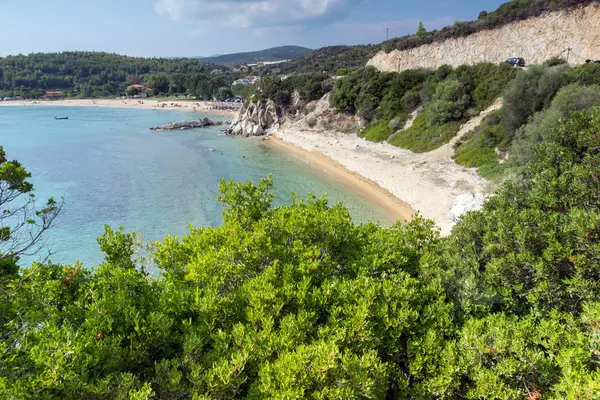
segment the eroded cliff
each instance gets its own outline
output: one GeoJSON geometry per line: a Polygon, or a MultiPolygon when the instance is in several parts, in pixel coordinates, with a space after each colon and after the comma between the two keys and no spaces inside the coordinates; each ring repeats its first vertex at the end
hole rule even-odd
{"type": "Polygon", "coordinates": [[[508,24],[498,29],[482,31],[466,37],[451,39],[401,51],[395,50],[389,53],[380,52],[367,63],[382,71],[399,71],[418,68],[437,68],[445,63],[455,67],[464,64],[475,64],[481,62],[501,62],[510,57],[523,57],[527,63],[540,63],[555,56],[567,57],[566,49],[570,47],[569,56],[569,63],[583,63],[587,59],[600,59],[600,5],[595,4],[584,7],[573,8],[546,14],[542,16],[508,24]]]}

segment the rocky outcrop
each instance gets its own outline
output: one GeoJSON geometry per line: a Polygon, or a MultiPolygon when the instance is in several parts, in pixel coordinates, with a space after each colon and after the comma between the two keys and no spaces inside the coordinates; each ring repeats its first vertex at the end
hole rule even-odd
{"type": "Polygon", "coordinates": [[[183,130],[199,128],[204,128],[212,126],[219,126],[224,124],[220,121],[213,121],[207,118],[203,118],[203,119],[171,123],[161,126],[153,127],[149,128],[150,131],[165,130],[163,131],[178,130],[183,130]]]}
{"type": "Polygon", "coordinates": [[[246,104],[240,111],[239,115],[233,121],[227,132],[232,135],[251,136],[261,136],[276,130],[288,128],[327,132],[356,132],[360,124],[360,118],[336,111],[330,107],[329,102],[330,93],[317,101],[306,103],[300,99],[298,95],[294,93],[291,104],[288,108],[284,109],[278,106],[272,100],[246,104]]]}
{"type": "Polygon", "coordinates": [[[262,100],[257,102],[249,102],[241,108],[237,117],[232,122],[228,132],[233,135],[250,136],[261,136],[279,124],[284,111],[271,100],[266,101],[262,100]]]}
{"type": "Polygon", "coordinates": [[[501,62],[511,57],[523,57],[527,63],[540,63],[555,56],[567,57],[567,48],[571,48],[569,52],[569,62],[579,64],[588,59],[600,59],[600,7],[597,3],[584,7],[574,8],[548,13],[542,16],[508,24],[498,29],[481,31],[466,37],[450,39],[402,51],[395,50],[389,53],[379,52],[367,63],[382,71],[397,72],[409,69],[422,68],[437,68],[445,63],[454,66],[484,62],[501,62]]]}

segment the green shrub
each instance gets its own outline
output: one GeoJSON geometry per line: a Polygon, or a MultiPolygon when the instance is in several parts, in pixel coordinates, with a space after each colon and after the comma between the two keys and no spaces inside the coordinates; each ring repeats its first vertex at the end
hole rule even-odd
{"type": "Polygon", "coordinates": [[[582,85],[600,85],[600,64],[592,63],[587,63],[578,66],[574,68],[569,71],[568,76],[569,82],[574,83],[578,83],[582,85]]]}
{"type": "Polygon", "coordinates": [[[335,74],[335,75],[339,77],[348,75],[349,74],[354,70],[350,68],[339,68],[335,74]]]}
{"type": "Polygon", "coordinates": [[[497,100],[505,89],[516,76],[518,72],[515,68],[503,63],[499,65],[488,63],[483,63],[473,66],[473,75],[475,83],[472,96],[473,98],[473,107],[480,112],[485,110],[497,100]]]}
{"type": "Polygon", "coordinates": [[[417,109],[421,104],[421,97],[418,91],[414,89],[413,90],[407,91],[402,98],[402,106],[405,111],[411,112],[417,109]]]}
{"type": "Polygon", "coordinates": [[[387,140],[390,135],[395,131],[390,128],[390,121],[384,120],[379,120],[376,124],[367,126],[363,128],[359,131],[359,136],[364,138],[367,140],[375,142],[382,142],[387,140]]]}
{"type": "Polygon", "coordinates": [[[553,130],[564,119],[568,119],[572,112],[578,110],[584,110],[600,104],[600,86],[596,85],[590,86],[582,86],[578,84],[571,84],[561,89],[556,95],[552,102],[551,107],[534,115],[530,122],[520,128],[516,133],[514,141],[511,159],[511,165],[523,168],[532,160],[534,155],[533,150],[537,144],[541,143],[545,135],[553,130]]]}
{"type": "MultiPolygon", "coordinates": [[[[406,121],[408,115],[420,106],[424,106],[424,111],[414,127],[408,132],[400,133],[390,142],[397,145],[401,143],[416,151],[426,151],[444,144],[455,135],[462,122],[475,115],[492,104],[503,89],[515,76],[516,70],[505,65],[496,65],[489,63],[485,63],[472,66],[462,66],[455,69],[445,65],[430,73],[420,70],[407,70],[400,73],[382,73],[370,68],[357,71],[337,81],[330,99],[331,106],[341,111],[355,113],[368,122],[387,121],[406,121]]],[[[386,135],[379,127],[375,136],[364,133],[365,138],[376,137],[378,141],[386,135]]],[[[401,128],[398,122],[390,126],[390,134],[401,128]]]]}
{"type": "Polygon", "coordinates": [[[457,148],[453,158],[457,164],[470,168],[476,167],[480,167],[486,164],[498,164],[498,156],[495,149],[501,146],[506,137],[504,129],[501,125],[487,122],[483,122],[482,126],[471,132],[466,135],[462,142],[457,148]]]}
{"type": "Polygon", "coordinates": [[[566,59],[562,57],[558,56],[555,56],[543,62],[543,65],[550,67],[560,65],[566,64],[568,63],[566,59]]]}
{"type": "Polygon", "coordinates": [[[398,132],[390,143],[390,144],[416,152],[425,152],[430,151],[448,142],[451,138],[455,136],[461,126],[462,122],[451,122],[440,125],[430,126],[428,122],[430,119],[429,110],[424,110],[415,120],[413,124],[409,129],[398,132]]]}
{"type": "Polygon", "coordinates": [[[476,168],[479,175],[487,179],[495,179],[500,177],[506,170],[505,165],[499,163],[499,157],[496,149],[502,151],[506,151],[509,144],[507,141],[507,135],[496,112],[485,118],[481,125],[465,135],[457,145],[453,159],[458,164],[470,168],[476,168]]]}
{"type": "Polygon", "coordinates": [[[525,71],[521,71],[513,81],[509,85],[503,95],[504,101],[504,105],[501,111],[501,116],[502,122],[511,140],[518,128],[527,122],[530,117],[537,112],[549,106],[552,100],[559,89],[568,83],[567,74],[569,69],[568,66],[562,66],[550,67],[534,65],[525,71]]]}

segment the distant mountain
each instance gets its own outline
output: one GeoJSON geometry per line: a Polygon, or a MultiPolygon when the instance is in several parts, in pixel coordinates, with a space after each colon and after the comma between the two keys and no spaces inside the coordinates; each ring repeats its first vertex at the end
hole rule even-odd
{"type": "Polygon", "coordinates": [[[305,55],[313,51],[310,49],[298,46],[281,46],[259,51],[238,53],[228,54],[216,56],[198,58],[198,60],[205,62],[228,66],[230,67],[246,63],[250,64],[254,63],[287,60],[291,60],[305,55]]]}

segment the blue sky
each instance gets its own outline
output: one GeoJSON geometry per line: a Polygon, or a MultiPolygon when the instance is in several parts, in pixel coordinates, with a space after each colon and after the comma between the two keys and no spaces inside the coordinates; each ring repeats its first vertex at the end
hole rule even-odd
{"type": "Polygon", "coordinates": [[[337,44],[357,44],[378,43],[385,39],[385,27],[390,28],[390,37],[404,35],[415,31],[420,20],[429,29],[439,28],[459,20],[475,20],[481,10],[493,10],[506,0],[364,0],[0,0],[0,26],[2,33],[0,44],[0,56],[23,53],[80,50],[106,51],[135,56],[194,56],[257,50],[275,46],[291,44],[314,48],[337,44]]]}

